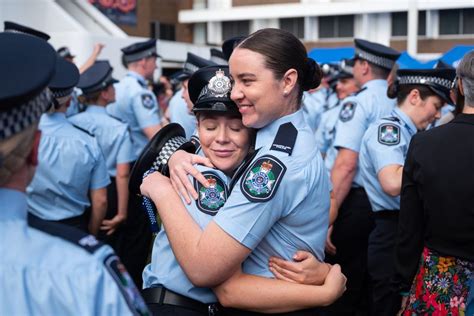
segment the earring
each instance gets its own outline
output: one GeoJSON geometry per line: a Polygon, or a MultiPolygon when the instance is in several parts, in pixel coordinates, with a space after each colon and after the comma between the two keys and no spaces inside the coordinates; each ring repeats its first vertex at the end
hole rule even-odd
{"type": "Polygon", "coordinates": [[[283,93],[284,96],[287,96],[288,94],[287,90],[286,92],[285,90],[283,93]]]}

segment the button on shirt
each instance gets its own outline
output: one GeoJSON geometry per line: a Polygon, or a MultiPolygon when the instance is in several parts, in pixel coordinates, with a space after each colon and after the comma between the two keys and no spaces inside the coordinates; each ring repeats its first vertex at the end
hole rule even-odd
{"type": "MultiPolygon", "coordinates": [[[[92,254],[70,242],[27,226],[26,195],[18,191],[5,189],[0,189],[0,200],[3,208],[0,214],[0,252],[2,257],[0,267],[0,315],[136,315],[129,306],[123,292],[105,266],[104,260],[114,254],[109,246],[102,246],[92,254]]],[[[50,205],[54,205],[54,200],[50,199],[50,205]]]]}
{"type": "Polygon", "coordinates": [[[197,123],[196,118],[193,114],[189,113],[187,105],[185,101],[182,97],[182,88],[174,94],[170,101],[168,109],[171,123],[177,123],[181,125],[184,129],[186,134],[186,138],[190,138],[194,133],[196,129],[197,123]]]}
{"type": "Polygon", "coordinates": [[[391,165],[404,165],[405,160],[411,138],[417,131],[416,127],[410,118],[402,111],[397,107],[392,112],[391,117],[380,119],[370,126],[363,138],[362,144],[359,157],[360,170],[363,182],[363,186],[368,196],[373,211],[388,210],[399,210],[400,206],[400,196],[393,197],[385,193],[382,188],[378,179],[379,172],[385,167],[391,165]],[[395,133],[398,135],[388,141],[384,141],[383,137],[393,137],[382,133],[387,133],[387,127],[391,129],[391,133],[395,133]],[[390,126],[398,126],[398,131],[392,127],[390,126]]]}
{"type": "MultiPolygon", "coordinates": [[[[372,80],[363,85],[361,93],[346,98],[342,104],[339,118],[336,129],[337,131],[334,142],[334,148],[339,149],[344,148],[359,153],[363,136],[370,124],[374,122],[378,119],[389,115],[393,109],[396,103],[394,100],[387,97],[387,80],[376,79],[378,80],[372,80]]],[[[353,183],[356,186],[362,186],[362,180],[360,176],[359,168],[358,167],[353,183]]]]}
{"type": "MultiPolygon", "coordinates": [[[[146,266],[143,273],[143,283],[144,288],[156,287],[161,284],[168,289],[185,296],[199,301],[205,303],[217,302],[217,299],[212,290],[208,288],[195,287],[187,277],[178,262],[172,250],[163,225],[156,237],[153,245],[152,258],[151,263],[146,266]]],[[[197,205],[198,201],[195,201],[189,205],[184,203],[189,213],[202,230],[209,224],[213,217],[199,209],[197,205]]],[[[196,168],[202,173],[207,172],[211,172],[221,179],[227,185],[228,179],[221,171],[196,164],[196,168]]],[[[190,175],[190,182],[194,181],[190,175]]]]}
{"type": "Polygon", "coordinates": [[[137,159],[133,151],[130,135],[128,131],[128,126],[125,124],[107,114],[105,107],[93,105],[88,105],[86,111],[69,118],[72,123],[94,134],[105,157],[109,176],[115,177],[117,164],[128,163],[137,159]]]}
{"type": "Polygon", "coordinates": [[[28,210],[40,218],[51,220],[60,220],[81,215],[90,204],[88,196],[88,191],[106,187],[110,182],[104,158],[95,138],[75,127],[67,120],[64,113],[54,113],[52,114],[43,114],[40,121],[39,128],[42,132],[39,150],[39,162],[33,180],[27,189],[28,197],[28,210]]]}
{"type": "Polygon", "coordinates": [[[263,156],[277,158],[287,169],[277,187],[273,197],[265,202],[251,202],[243,193],[243,181],[249,181],[247,176],[251,170],[245,172],[233,188],[228,200],[213,219],[223,230],[243,245],[253,251],[242,265],[245,273],[269,277],[274,277],[268,268],[268,260],[270,256],[278,256],[290,261],[296,250],[306,250],[312,252],[320,260],[324,260],[324,247],[328,225],[330,184],[321,156],[315,145],[314,134],[305,121],[302,109],[295,113],[281,118],[271,123],[257,132],[256,146],[259,150],[249,168],[263,156]],[[281,124],[291,122],[298,132],[296,141],[291,155],[285,152],[270,149],[281,124]]]}
{"type": "Polygon", "coordinates": [[[159,113],[157,100],[153,93],[147,89],[147,84],[145,79],[140,75],[130,70],[125,77],[120,82],[115,85],[116,95],[116,102],[107,106],[107,112],[125,122],[129,125],[135,154],[137,158],[142,150],[148,142],[148,139],[143,132],[144,128],[160,124],[161,118],[159,113]]]}

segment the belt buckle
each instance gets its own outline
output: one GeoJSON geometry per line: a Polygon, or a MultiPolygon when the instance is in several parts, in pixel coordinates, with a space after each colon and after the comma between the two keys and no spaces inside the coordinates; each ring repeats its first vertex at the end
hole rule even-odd
{"type": "Polygon", "coordinates": [[[219,310],[217,305],[215,304],[209,304],[208,307],[208,315],[211,316],[218,316],[219,314],[219,310]]]}

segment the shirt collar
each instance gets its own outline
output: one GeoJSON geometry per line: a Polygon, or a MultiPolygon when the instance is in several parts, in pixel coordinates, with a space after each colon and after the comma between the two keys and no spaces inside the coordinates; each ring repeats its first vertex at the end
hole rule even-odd
{"type": "Polygon", "coordinates": [[[395,107],[393,111],[393,112],[397,118],[398,117],[409,131],[411,135],[414,135],[417,131],[417,130],[416,126],[408,115],[402,111],[399,107],[395,107]]]}
{"type": "Polygon", "coordinates": [[[0,212],[0,221],[13,220],[26,220],[27,216],[27,206],[26,193],[15,190],[3,188],[0,188],[0,201],[2,201],[2,209],[0,212]]]}
{"type": "Polygon", "coordinates": [[[272,143],[277,133],[280,126],[281,125],[290,121],[297,129],[305,125],[303,110],[301,109],[293,113],[280,118],[267,125],[259,130],[258,130],[256,138],[256,144],[255,148],[258,149],[264,146],[272,143]]]}
{"type": "Polygon", "coordinates": [[[127,76],[130,76],[138,80],[141,85],[146,86],[147,82],[144,77],[136,72],[132,71],[128,71],[127,74],[127,76]]]}
{"type": "Polygon", "coordinates": [[[59,122],[66,122],[68,121],[66,117],[65,113],[61,112],[56,112],[52,113],[47,113],[43,114],[41,118],[40,125],[56,124],[59,122]]]}
{"type": "Polygon", "coordinates": [[[388,85],[386,80],[382,79],[375,79],[367,82],[361,87],[364,88],[368,88],[372,87],[381,86],[387,87],[388,85]]]}
{"type": "Polygon", "coordinates": [[[102,113],[106,114],[106,108],[102,106],[94,105],[88,105],[86,109],[86,112],[93,113],[102,113]]]}

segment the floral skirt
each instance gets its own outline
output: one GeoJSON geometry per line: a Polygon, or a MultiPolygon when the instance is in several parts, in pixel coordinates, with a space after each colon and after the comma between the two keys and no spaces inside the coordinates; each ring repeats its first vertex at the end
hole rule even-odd
{"type": "Polygon", "coordinates": [[[474,292],[474,288],[470,289],[472,281],[474,277],[474,262],[470,262],[453,257],[445,257],[428,248],[424,248],[421,259],[418,272],[412,285],[406,305],[404,307],[402,315],[406,316],[419,315],[429,315],[440,316],[444,315],[463,316],[473,316],[466,314],[467,303],[470,290],[474,292]]]}

